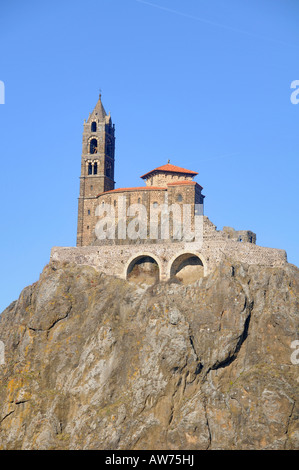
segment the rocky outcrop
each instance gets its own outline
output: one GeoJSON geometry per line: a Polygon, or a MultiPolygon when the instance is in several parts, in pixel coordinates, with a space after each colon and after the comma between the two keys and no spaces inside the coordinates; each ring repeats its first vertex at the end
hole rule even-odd
{"type": "Polygon", "coordinates": [[[0,340],[5,344],[5,363],[0,366],[0,448],[5,449],[282,449],[299,448],[298,409],[298,388],[299,366],[291,361],[291,343],[295,340],[298,329],[298,269],[292,265],[270,268],[234,263],[226,260],[208,276],[188,285],[175,280],[149,286],[136,284],[99,273],[91,267],[53,262],[44,269],[38,282],[23,290],[18,300],[10,305],[0,316],[0,340]]]}

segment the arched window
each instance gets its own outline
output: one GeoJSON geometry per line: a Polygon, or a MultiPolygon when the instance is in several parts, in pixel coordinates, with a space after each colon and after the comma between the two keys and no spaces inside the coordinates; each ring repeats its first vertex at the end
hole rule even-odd
{"type": "Polygon", "coordinates": [[[88,175],[92,175],[92,163],[89,163],[88,166],[88,175]]]}
{"type": "Polygon", "coordinates": [[[96,139],[92,139],[90,142],[90,154],[94,154],[97,153],[97,141],[96,139]]]}
{"type": "Polygon", "coordinates": [[[182,202],[183,198],[181,194],[178,194],[177,197],[177,202],[182,202]]]}
{"type": "Polygon", "coordinates": [[[97,126],[96,122],[92,122],[91,125],[91,132],[96,132],[97,128],[97,126]]]}
{"type": "Polygon", "coordinates": [[[96,175],[97,173],[98,165],[96,161],[94,164],[94,170],[93,174],[96,175]]]}

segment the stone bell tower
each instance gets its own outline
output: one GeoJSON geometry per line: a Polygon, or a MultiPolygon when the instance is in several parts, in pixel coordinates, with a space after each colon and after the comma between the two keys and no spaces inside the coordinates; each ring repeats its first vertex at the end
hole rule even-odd
{"type": "Polygon", "coordinates": [[[107,115],[102,103],[100,94],[99,99],[92,113],[89,114],[88,121],[84,120],[82,151],[80,185],[80,192],[78,204],[77,246],[85,246],[90,244],[93,240],[93,236],[92,229],[95,225],[95,213],[97,197],[100,193],[114,189],[115,184],[114,179],[115,130],[115,127],[111,120],[110,113],[107,115]]]}

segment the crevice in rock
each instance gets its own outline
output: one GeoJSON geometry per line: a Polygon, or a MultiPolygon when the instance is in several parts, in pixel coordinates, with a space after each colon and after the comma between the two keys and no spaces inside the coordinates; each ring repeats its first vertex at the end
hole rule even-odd
{"type": "Polygon", "coordinates": [[[207,372],[207,373],[211,370],[215,370],[229,366],[232,362],[236,359],[241,347],[248,336],[249,326],[251,318],[251,314],[253,307],[254,302],[252,301],[248,307],[249,309],[249,313],[244,323],[244,328],[242,333],[240,336],[235,349],[232,355],[231,355],[224,360],[220,362],[213,365],[207,372]]]}
{"type": "Polygon", "coordinates": [[[42,329],[44,328],[35,328],[31,326],[28,326],[28,329],[35,332],[47,332],[47,333],[59,322],[67,318],[69,315],[72,309],[72,307],[71,305],[64,317],[59,318],[52,323],[49,327],[42,329]]]}
{"type": "Polygon", "coordinates": [[[175,407],[179,404],[181,400],[181,396],[184,394],[186,386],[186,379],[189,373],[189,371],[188,370],[186,374],[182,374],[177,383],[171,398],[172,398],[170,413],[169,417],[168,426],[170,425],[173,419],[174,415],[175,407]],[[179,392],[180,391],[180,394],[176,404],[176,396],[179,392]],[[181,388],[181,392],[180,389],[180,387],[181,388]]]}
{"type": "Polygon", "coordinates": [[[211,446],[212,440],[212,436],[210,427],[209,422],[207,409],[206,404],[206,399],[204,399],[203,404],[205,414],[206,424],[209,436],[208,439],[208,444],[205,450],[209,450],[211,446]]]}
{"type": "Polygon", "coordinates": [[[290,423],[293,413],[296,403],[296,401],[294,401],[289,415],[288,418],[287,424],[286,425],[286,429],[285,433],[287,437],[284,445],[284,448],[286,448],[286,445],[288,440],[288,436],[290,423]]]}
{"type": "Polygon", "coordinates": [[[15,401],[16,406],[17,405],[26,403],[30,401],[28,398],[27,400],[23,400],[15,401]]]}
{"type": "Polygon", "coordinates": [[[194,375],[199,375],[201,372],[203,368],[203,366],[201,362],[200,361],[197,365],[194,373],[196,374],[194,375]]]}
{"type": "MultiPolygon", "coordinates": [[[[200,374],[203,368],[203,366],[199,359],[194,345],[193,337],[190,333],[189,335],[189,339],[191,346],[192,349],[196,357],[197,364],[196,368],[194,372],[195,377],[196,376],[200,374]]],[[[195,379],[194,377],[194,380],[191,380],[191,384],[195,379]]]]}
{"type": "Polygon", "coordinates": [[[72,309],[72,307],[71,305],[67,312],[65,316],[54,321],[52,325],[45,330],[48,331],[52,329],[57,323],[67,318],[69,315],[72,309]]]}
{"type": "Polygon", "coordinates": [[[224,312],[224,310],[222,310],[220,315],[219,326],[218,331],[221,331],[221,325],[222,319],[224,312]]]}
{"type": "Polygon", "coordinates": [[[14,413],[15,410],[10,411],[8,414],[7,414],[1,419],[0,424],[1,425],[3,421],[13,413],[14,413]]]}
{"type": "Polygon", "coordinates": [[[28,329],[35,332],[46,331],[41,329],[35,328],[28,326],[28,329]]]}

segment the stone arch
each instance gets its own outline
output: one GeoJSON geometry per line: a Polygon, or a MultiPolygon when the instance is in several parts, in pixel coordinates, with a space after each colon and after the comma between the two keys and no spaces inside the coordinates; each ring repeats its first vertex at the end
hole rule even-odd
{"type": "Polygon", "coordinates": [[[187,269],[189,269],[189,275],[192,279],[192,270],[194,279],[206,276],[207,274],[207,264],[205,258],[199,253],[194,252],[190,251],[183,251],[174,255],[168,264],[167,274],[167,278],[169,279],[177,275],[179,275],[180,271],[183,275],[185,269],[185,277],[187,269]]]}
{"type": "MultiPolygon", "coordinates": [[[[147,252],[140,252],[142,253],[137,253],[130,257],[126,264],[123,276],[126,279],[128,279],[133,269],[136,265],[140,265],[144,264],[151,263],[155,264],[157,267],[157,280],[161,280],[162,271],[162,267],[161,262],[157,256],[151,253],[147,252]]],[[[145,268],[145,272],[147,270],[147,266],[142,266],[145,268]]]]}

